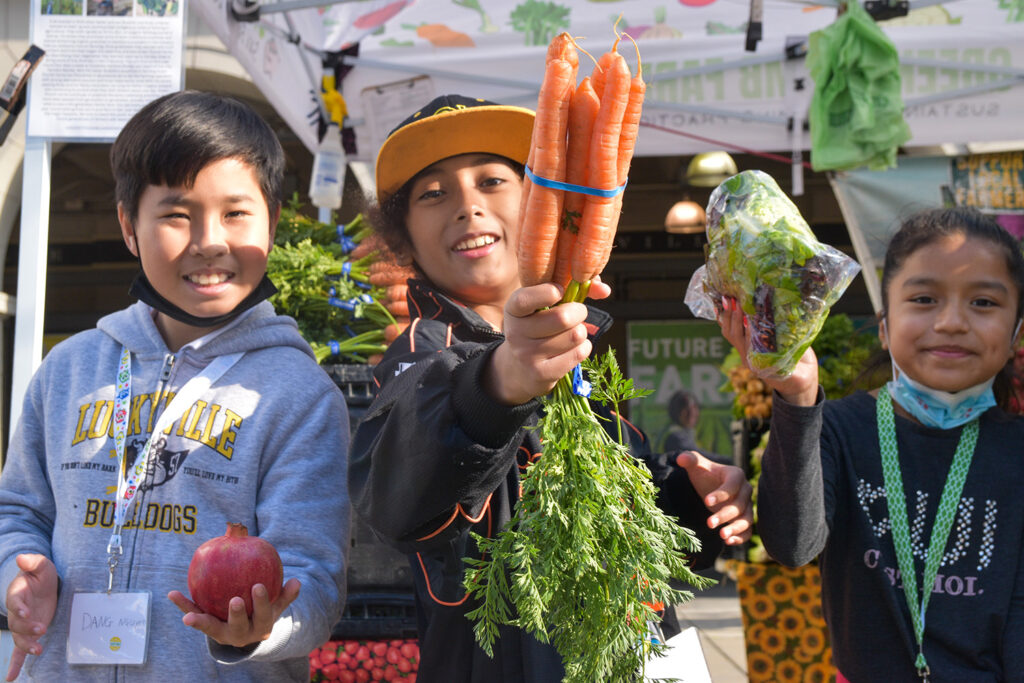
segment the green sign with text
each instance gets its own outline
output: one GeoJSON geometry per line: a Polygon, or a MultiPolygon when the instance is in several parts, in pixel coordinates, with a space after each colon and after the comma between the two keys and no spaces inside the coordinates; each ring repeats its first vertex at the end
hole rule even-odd
{"type": "Polygon", "coordinates": [[[671,395],[680,390],[688,390],[694,394],[701,407],[701,415],[696,430],[696,440],[702,449],[729,456],[732,451],[729,430],[732,407],[732,393],[721,393],[720,388],[727,382],[719,367],[730,349],[729,343],[723,338],[716,323],[697,321],[634,321],[627,324],[628,354],[628,373],[636,386],[652,390],[651,395],[630,404],[630,420],[648,434],[655,451],[659,450],[661,439],[671,424],[667,409],[671,395]]]}

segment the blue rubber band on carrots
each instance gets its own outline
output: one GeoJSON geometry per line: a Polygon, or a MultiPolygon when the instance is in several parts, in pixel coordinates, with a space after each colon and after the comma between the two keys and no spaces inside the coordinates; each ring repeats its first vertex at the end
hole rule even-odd
{"type": "Polygon", "coordinates": [[[591,383],[583,378],[581,365],[578,364],[572,371],[572,389],[573,393],[586,398],[590,396],[592,388],[591,383]]]}
{"type": "Polygon", "coordinates": [[[628,180],[618,187],[610,190],[604,190],[552,180],[538,176],[530,169],[528,165],[524,165],[524,170],[527,177],[535,184],[544,187],[600,197],[611,198],[620,194],[625,190],[628,180]]]}
{"type": "Polygon", "coordinates": [[[347,226],[339,224],[337,227],[338,241],[341,246],[342,253],[347,254],[353,250],[357,245],[358,243],[350,237],[345,234],[344,231],[347,226]]]}
{"type": "Polygon", "coordinates": [[[341,300],[331,295],[328,299],[329,305],[349,311],[354,311],[356,306],[357,301],[352,300],[344,301],[346,300],[341,300]]]}

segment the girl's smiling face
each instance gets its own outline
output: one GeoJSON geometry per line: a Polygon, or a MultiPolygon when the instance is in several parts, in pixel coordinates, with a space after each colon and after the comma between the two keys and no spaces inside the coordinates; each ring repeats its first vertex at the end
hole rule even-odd
{"type": "Polygon", "coordinates": [[[910,378],[933,389],[952,393],[983,383],[998,374],[1012,355],[1019,293],[1010,274],[1005,256],[997,246],[987,240],[968,237],[962,233],[956,233],[924,245],[909,255],[893,278],[888,290],[886,316],[879,332],[883,347],[889,350],[893,360],[910,378]]]}
{"type": "Polygon", "coordinates": [[[487,154],[465,154],[445,159],[425,169],[412,182],[406,223],[416,264],[435,286],[471,308],[496,307],[500,310],[511,293],[520,287],[516,252],[522,183],[520,176],[505,158],[487,154]]]}

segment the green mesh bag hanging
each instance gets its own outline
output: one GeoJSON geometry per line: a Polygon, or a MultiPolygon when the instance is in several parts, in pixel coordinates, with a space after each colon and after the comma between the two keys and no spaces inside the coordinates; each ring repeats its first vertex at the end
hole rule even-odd
{"type": "Polygon", "coordinates": [[[851,169],[866,165],[873,170],[882,170],[896,165],[897,148],[912,137],[904,118],[898,55],[896,48],[857,0],[851,0],[844,14],[828,27],[809,35],[807,66],[816,86],[810,105],[811,163],[815,171],[851,169]]]}

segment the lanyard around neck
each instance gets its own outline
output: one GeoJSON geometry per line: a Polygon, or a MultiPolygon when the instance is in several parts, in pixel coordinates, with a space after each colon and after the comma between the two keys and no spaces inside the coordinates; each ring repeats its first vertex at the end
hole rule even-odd
{"type": "Polygon", "coordinates": [[[886,388],[881,387],[876,404],[877,423],[888,509],[894,544],[908,608],[911,615],[918,652],[915,663],[919,676],[926,681],[930,673],[923,651],[923,637],[926,611],[976,445],[979,428],[977,419],[972,420],[963,427],[957,448],[943,488],[927,552],[920,594],[918,590],[910,537],[906,501],[900,469],[893,411],[892,400],[886,388]]]}
{"type": "MultiPolygon", "coordinates": [[[[131,400],[131,353],[123,346],[116,378],[116,388],[113,425],[115,448],[118,459],[118,482],[114,513],[114,525],[107,549],[110,572],[108,591],[112,588],[113,574],[122,551],[121,531],[142,479],[146,474],[154,439],[184,414],[201,395],[243,356],[244,352],[217,357],[181,388],[158,418],[149,436],[130,469],[125,458],[125,447],[131,400]]],[[[153,410],[158,399],[154,401],[153,410]]]]}

